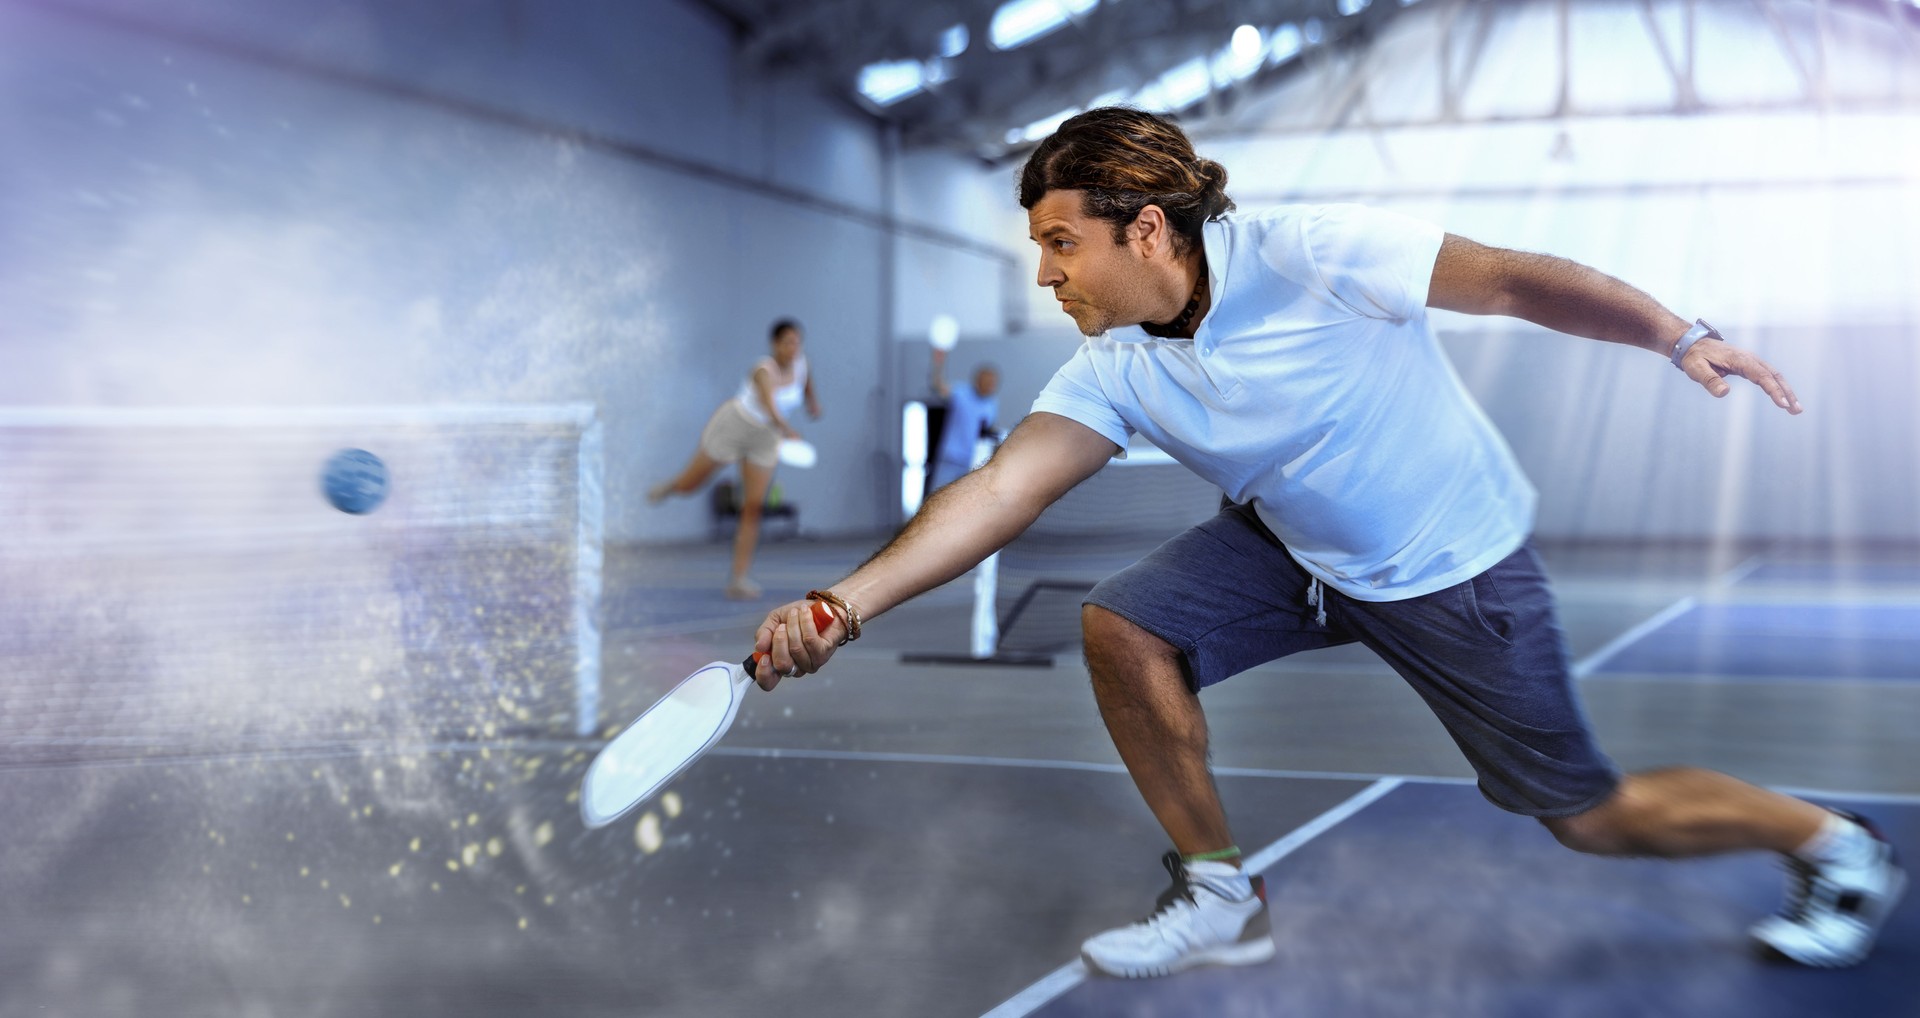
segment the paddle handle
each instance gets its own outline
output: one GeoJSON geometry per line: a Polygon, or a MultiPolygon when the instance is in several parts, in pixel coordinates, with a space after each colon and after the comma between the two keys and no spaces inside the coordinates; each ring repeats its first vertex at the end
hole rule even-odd
{"type": "MultiPolygon", "coordinates": [[[[822,632],[839,620],[818,600],[811,602],[811,608],[816,628],[822,632]]],[[[754,681],[756,677],[757,662],[763,653],[756,650],[748,655],[743,661],[741,667],[748,681],[754,681]]]]}

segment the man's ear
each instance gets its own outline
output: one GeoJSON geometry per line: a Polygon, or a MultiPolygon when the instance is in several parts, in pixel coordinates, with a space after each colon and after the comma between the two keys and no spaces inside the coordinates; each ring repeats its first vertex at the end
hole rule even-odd
{"type": "Polygon", "coordinates": [[[1170,243],[1170,225],[1162,208],[1154,204],[1148,204],[1141,209],[1128,227],[1127,238],[1130,245],[1137,246],[1143,256],[1151,256],[1170,243]]]}

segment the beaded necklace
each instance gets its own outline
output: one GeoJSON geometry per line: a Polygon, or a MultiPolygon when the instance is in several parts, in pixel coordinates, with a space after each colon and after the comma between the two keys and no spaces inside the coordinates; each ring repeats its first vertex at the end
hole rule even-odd
{"type": "Polygon", "coordinates": [[[1206,291],[1207,279],[1207,272],[1203,261],[1198,276],[1195,288],[1190,298],[1179,315],[1169,322],[1164,324],[1145,322],[1140,323],[1141,329],[1149,335],[1161,338],[1180,338],[1195,314],[1206,291]]]}

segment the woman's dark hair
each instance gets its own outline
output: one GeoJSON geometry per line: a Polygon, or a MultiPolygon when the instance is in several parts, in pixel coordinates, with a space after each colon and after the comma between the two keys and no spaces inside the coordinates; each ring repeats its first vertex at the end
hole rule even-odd
{"type": "Polygon", "coordinates": [[[797,320],[790,318],[781,318],[774,322],[769,333],[769,341],[774,342],[778,340],[781,333],[790,329],[796,332],[802,331],[800,325],[797,320]]]}
{"type": "Polygon", "coordinates": [[[1070,118],[1036,148],[1019,174],[1018,197],[1022,207],[1029,210],[1051,190],[1083,191],[1083,214],[1112,223],[1116,244],[1124,241],[1125,231],[1145,205],[1159,205],[1174,230],[1176,250],[1183,253],[1200,240],[1202,224],[1235,208],[1225,191],[1227,172],[1220,163],[1198,157],[1183,130],[1166,118],[1127,106],[1095,108],[1070,118]]]}

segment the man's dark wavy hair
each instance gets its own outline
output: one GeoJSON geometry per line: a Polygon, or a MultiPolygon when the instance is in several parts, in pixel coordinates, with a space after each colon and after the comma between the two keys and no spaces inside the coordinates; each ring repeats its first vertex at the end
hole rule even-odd
{"type": "Polygon", "coordinates": [[[1112,223],[1116,243],[1123,243],[1126,228],[1149,203],[1161,207],[1173,229],[1177,251],[1184,254],[1200,241],[1203,223],[1235,208],[1225,191],[1227,172],[1220,163],[1198,157],[1185,133],[1168,118],[1125,106],[1095,108],[1068,119],[1032,153],[1021,170],[1017,194],[1022,207],[1030,210],[1051,190],[1083,191],[1083,214],[1112,223]]]}

